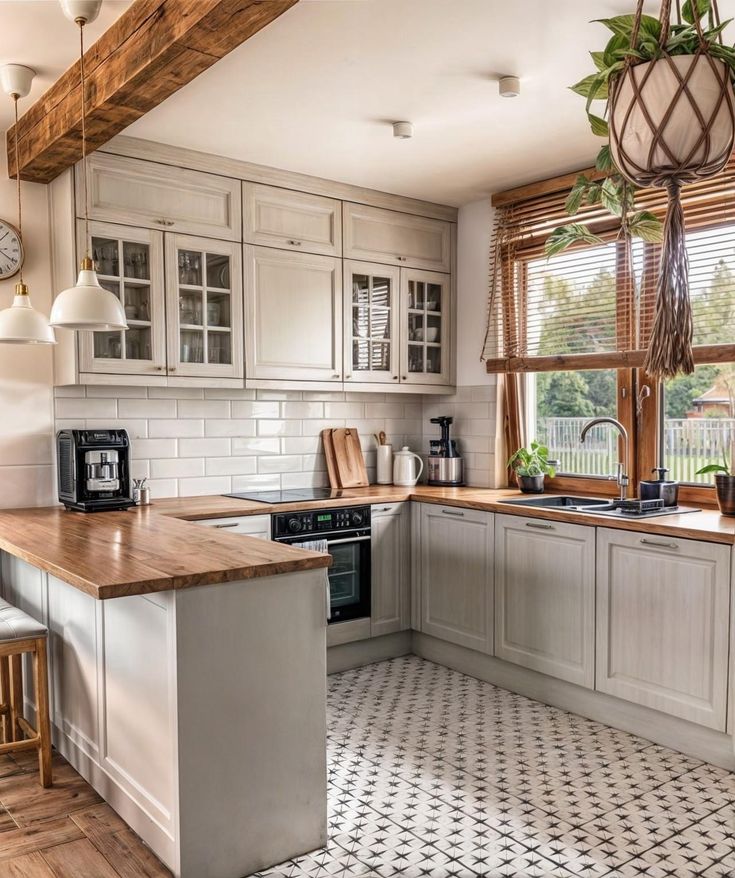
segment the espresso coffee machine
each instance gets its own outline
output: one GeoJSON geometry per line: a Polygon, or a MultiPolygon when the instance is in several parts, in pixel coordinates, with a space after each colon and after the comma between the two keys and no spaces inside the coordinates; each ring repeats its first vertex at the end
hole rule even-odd
{"type": "Polygon", "coordinates": [[[126,509],[136,504],[131,498],[130,481],[130,445],[127,432],[121,429],[91,430],[62,430],[57,435],[58,490],[60,502],[70,509],[86,512],[126,509]]]}
{"type": "Polygon", "coordinates": [[[431,423],[439,425],[441,429],[441,438],[437,440],[430,440],[430,455],[428,459],[428,485],[435,486],[455,487],[463,485],[463,458],[458,454],[455,440],[450,438],[450,427],[453,422],[453,417],[437,417],[431,419],[431,423]]]}

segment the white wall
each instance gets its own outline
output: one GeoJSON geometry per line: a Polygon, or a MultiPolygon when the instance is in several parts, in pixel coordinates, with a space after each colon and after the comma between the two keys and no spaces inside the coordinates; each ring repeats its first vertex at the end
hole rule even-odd
{"type": "MultiPolygon", "coordinates": [[[[52,465],[53,455],[52,353],[50,346],[35,346],[0,344],[0,507],[9,507],[47,504],[55,500],[52,465]]],[[[50,245],[47,186],[23,182],[23,219],[26,256],[24,279],[29,286],[33,305],[48,314],[51,302],[50,245]]],[[[3,140],[0,152],[0,217],[17,226],[16,183],[7,179],[3,140]]],[[[11,303],[18,276],[0,283],[0,308],[7,308],[11,303]]]]}

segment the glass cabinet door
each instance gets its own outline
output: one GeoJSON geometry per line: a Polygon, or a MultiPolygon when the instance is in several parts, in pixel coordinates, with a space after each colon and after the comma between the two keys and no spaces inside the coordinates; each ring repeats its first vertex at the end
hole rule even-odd
{"type": "Polygon", "coordinates": [[[353,382],[390,383],[399,381],[398,366],[398,328],[400,271],[391,267],[351,261],[345,261],[345,294],[345,379],[353,382]]]}
{"type": "MultiPolygon", "coordinates": [[[[163,373],[165,369],[165,331],[162,233],[102,223],[91,223],[89,248],[101,286],[115,294],[122,302],[128,324],[128,331],[96,332],[80,332],[80,371],[119,374],[132,374],[163,373]]],[[[79,231],[80,252],[84,251],[84,224],[80,222],[79,231]]]]}
{"type": "Polygon", "coordinates": [[[169,375],[198,376],[243,377],[243,350],[241,263],[238,246],[230,243],[170,234],[167,238],[166,264],[168,295],[169,351],[169,375]]]}
{"type": "Polygon", "coordinates": [[[450,324],[450,275],[407,269],[402,269],[402,320],[403,341],[402,345],[401,382],[419,384],[448,384],[450,379],[450,347],[451,343],[450,324]]]}

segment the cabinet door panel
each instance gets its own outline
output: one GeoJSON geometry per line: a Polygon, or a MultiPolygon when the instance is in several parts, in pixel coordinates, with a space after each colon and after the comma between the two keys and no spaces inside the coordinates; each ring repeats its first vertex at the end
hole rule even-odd
{"type": "Polygon", "coordinates": [[[450,271],[451,255],[451,223],[357,204],[345,203],[344,208],[344,256],[350,258],[444,272],[450,271]]]}
{"type": "MultiPolygon", "coordinates": [[[[225,177],[129,158],[97,153],[87,159],[87,174],[91,219],[100,220],[156,229],[169,229],[175,232],[236,241],[241,241],[241,185],[239,181],[225,177]]],[[[83,187],[77,174],[77,216],[84,216],[83,187]]]]}
{"type": "Polygon", "coordinates": [[[163,233],[97,222],[90,223],[90,241],[85,242],[85,223],[78,221],[78,251],[82,254],[88,250],[94,260],[100,284],[118,297],[123,304],[129,328],[126,332],[79,332],[80,372],[119,375],[163,375],[166,367],[163,243],[163,233]]]}
{"type": "Polygon", "coordinates": [[[350,261],[344,261],[344,284],[345,380],[352,384],[365,383],[384,383],[399,384],[399,373],[400,270],[386,266],[350,261]]]}
{"type": "Polygon", "coordinates": [[[246,313],[247,333],[246,353],[248,378],[305,381],[312,380],[342,382],[342,299],[341,262],[336,258],[282,251],[248,245],[245,249],[247,301],[246,313]]]}
{"type": "Polygon", "coordinates": [[[492,565],[493,543],[493,515],[486,513],[428,504],[421,504],[420,542],[420,586],[422,606],[422,632],[464,646],[490,654],[493,648],[493,578],[492,565]]]}
{"type": "Polygon", "coordinates": [[[371,636],[378,636],[410,628],[409,587],[409,503],[397,503],[386,506],[373,506],[371,512],[371,564],[372,568],[371,583],[371,636]]]}
{"type": "Polygon", "coordinates": [[[340,202],[334,199],[253,183],[244,183],[244,196],[245,239],[247,243],[316,254],[340,256],[342,247],[341,228],[342,218],[340,202]]]}
{"type": "Polygon", "coordinates": [[[452,346],[451,306],[450,295],[451,280],[449,275],[410,269],[401,269],[401,350],[400,379],[402,384],[445,385],[450,383],[450,361],[452,346]]]}
{"type": "Polygon", "coordinates": [[[500,658],[590,688],[594,686],[595,592],[595,528],[559,523],[551,523],[509,515],[497,515],[496,520],[495,565],[495,655],[500,658]]]}
{"type": "Polygon", "coordinates": [[[698,541],[637,534],[600,528],[598,532],[597,572],[597,664],[596,689],[718,730],[725,730],[728,662],[728,643],[730,600],[730,550],[724,546],[698,541]]]}

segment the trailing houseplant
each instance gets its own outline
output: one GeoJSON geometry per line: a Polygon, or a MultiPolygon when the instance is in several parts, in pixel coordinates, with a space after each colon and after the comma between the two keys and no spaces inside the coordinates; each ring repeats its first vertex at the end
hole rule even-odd
{"type": "MultiPolygon", "coordinates": [[[[663,231],[661,267],[657,288],[656,311],[645,367],[650,376],[665,378],[692,371],[692,321],[680,191],[683,184],[717,174],[729,160],[735,140],[735,48],[723,44],[723,32],[730,21],[720,22],[716,0],[687,0],[672,19],[671,0],[663,0],[659,19],[643,14],[643,0],[639,0],[634,14],[600,20],[613,33],[603,51],[591,53],[596,70],[571,88],[586,99],[586,108],[592,131],[610,141],[597,158],[597,170],[604,174],[602,182],[579,178],[566,204],[572,215],[585,203],[600,202],[621,218],[622,233],[629,242],[632,236],[654,241],[662,233],[655,216],[633,213],[635,187],[659,186],[667,189],[669,206],[663,231]],[[607,112],[601,116],[590,111],[595,100],[607,100],[607,112]]],[[[582,224],[573,223],[554,231],[546,249],[551,255],[576,242],[594,243],[600,240],[582,224]]]]}
{"type": "Polygon", "coordinates": [[[556,461],[549,460],[549,451],[547,447],[533,440],[528,447],[521,447],[509,459],[507,466],[514,471],[519,488],[524,493],[543,493],[545,476],[548,475],[553,478],[555,474],[555,467],[556,461]]]}

